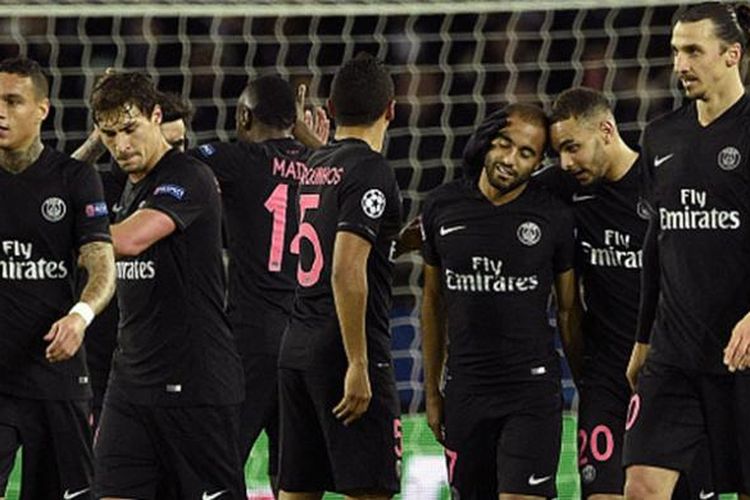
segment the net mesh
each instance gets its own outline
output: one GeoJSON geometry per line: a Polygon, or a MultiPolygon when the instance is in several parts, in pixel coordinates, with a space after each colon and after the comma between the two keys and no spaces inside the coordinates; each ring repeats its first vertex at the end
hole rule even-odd
{"type": "MultiPolygon", "coordinates": [[[[255,8],[273,9],[274,2],[258,2],[238,14],[236,1],[190,4],[221,15],[180,14],[181,10],[165,0],[163,12],[153,16],[145,5],[121,3],[121,13],[102,14],[107,2],[91,5],[70,16],[63,9],[77,2],[63,2],[48,8],[48,15],[17,15],[0,17],[0,58],[19,55],[31,56],[48,68],[52,78],[52,116],[44,123],[43,140],[69,153],[81,143],[93,124],[85,100],[97,75],[110,66],[148,71],[163,90],[174,91],[189,99],[196,110],[190,137],[191,144],[233,138],[235,101],[249,78],[275,71],[295,84],[307,83],[313,103],[322,105],[337,66],[361,50],[375,53],[388,64],[396,81],[397,115],[389,131],[386,151],[403,192],[408,218],[416,216],[427,192],[458,175],[460,154],[469,134],[489,110],[509,101],[538,103],[546,107],[559,92],[571,86],[584,85],[600,89],[616,104],[615,112],[626,140],[635,145],[646,121],[678,105],[682,97],[671,76],[669,36],[677,5],[550,10],[530,10],[527,2],[480,2],[450,2],[471,12],[434,13],[443,2],[413,2],[415,14],[389,13],[388,6],[402,6],[394,1],[379,5],[384,14],[376,15],[366,8],[373,2],[350,2],[345,9],[330,2],[316,2],[330,13],[304,15],[310,3],[279,2],[277,16],[255,8]]],[[[421,258],[413,253],[397,261],[393,315],[394,353],[403,407],[406,412],[418,412],[422,406],[421,363],[418,317],[421,258]]],[[[0,10],[27,9],[42,4],[28,1],[11,5],[5,2],[0,10]]]]}

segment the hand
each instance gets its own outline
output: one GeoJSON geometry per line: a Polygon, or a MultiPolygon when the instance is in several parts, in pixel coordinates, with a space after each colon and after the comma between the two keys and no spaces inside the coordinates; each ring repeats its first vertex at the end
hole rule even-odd
{"type": "Polygon", "coordinates": [[[84,320],[79,314],[73,313],[62,318],[53,324],[43,340],[50,342],[46,350],[46,357],[49,362],[53,363],[67,360],[76,354],[83,341],[86,325],[84,320]]]}
{"type": "Polygon", "coordinates": [[[632,391],[635,392],[637,384],[637,380],[641,369],[645,362],[648,352],[650,348],[650,344],[647,344],[636,342],[631,353],[630,359],[626,371],[626,377],[630,385],[632,391]]]}
{"type": "Polygon", "coordinates": [[[427,422],[430,429],[438,442],[444,444],[445,437],[444,430],[444,419],[443,404],[444,406],[443,396],[437,391],[431,394],[429,392],[426,396],[426,406],[427,422]]]}
{"type": "Polygon", "coordinates": [[[743,371],[750,366],[750,312],[735,325],[729,342],[724,350],[724,357],[723,361],[731,373],[737,370],[743,371]]]}
{"type": "Polygon", "coordinates": [[[421,216],[417,216],[403,227],[399,233],[399,237],[396,243],[394,256],[397,257],[405,253],[421,249],[422,245],[421,216]]]}
{"type": "Polygon", "coordinates": [[[508,125],[508,115],[504,107],[488,115],[471,136],[464,149],[463,154],[463,162],[465,175],[472,177],[477,175],[481,170],[484,165],[485,156],[491,147],[492,141],[497,138],[500,131],[508,125]]]}
{"type": "Polygon", "coordinates": [[[330,121],[325,111],[322,107],[318,106],[314,108],[314,113],[310,110],[304,110],[304,122],[319,141],[323,144],[327,144],[330,132],[330,121]]]}
{"type": "Polygon", "coordinates": [[[344,395],[342,399],[333,410],[335,417],[343,421],[344,425],[349,425],[358,419],[367,411],[372,395],[369,379],[367,363],[353,363],[348,366],[345,377],[344,384],[344,395]]]}

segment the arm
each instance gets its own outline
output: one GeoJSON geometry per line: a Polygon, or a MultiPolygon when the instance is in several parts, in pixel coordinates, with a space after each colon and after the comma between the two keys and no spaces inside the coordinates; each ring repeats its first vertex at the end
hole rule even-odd
{"type": "Polygon", "coordinates": [[[652,212],[645,238],[643,249],[643,267],[641,277],[641,293],[635,343],[626,371],[626,375],[632,390],[636,387],[638,375],[645,361],[649,348],[651,330],[655,319],[659,293],[659,280],[658,243],[657,239],[658,229],[658,222],[657,215],[652,212]]]}
{"type": "Polygon", "coordinates": [[[85,142],[75,151],[72,153],[71,157],[87,164],[92,165],[99,159],[106,150],[106,148],[100,138],[98,128],[95,128],[87,138],[85,142]]]}
{"type": "Polygon", "coordinates": [[[577,384],[581,377],[583,365],[583,341],[581,330],[582,307],[576,284],[575,272],[571,269],[555,275],[555,289],[558,312],[558,325],[565,354],[574,379],[577,384]]]}
{"type": "Polygon", "coordinates": [[[424,384],[428,425],[438,441],[442,443],[444,439],[443,430],[443,398],[439,388],[442,377],[447,353],[446,348],[446,318],[440,276],[441,271],[439,267],[425,264],[423,270],[424,280],[423,301],[421,313],[421,325],[424,372],[424,384]]]}
{"type": "Polygon", "coordinates": [[[172,218],[158,210],[145,208],[138,210],[122,222],[110,226],[115,253],[119,256],[133,256],[138,255],[160,240],[168,236],[176,230],[176,225],[172,218]]]}
{"type": "Polygon", "coordinates": [[[348,365],[344,383],[344,394],[342,399],[332,412],[348,426],[366,412],[372,395],[368,371],[368,358],[365,325],[365,317],[368,293],[367,274],[367,263],[371,247],[370,242],[352,232],[338,231],[335,240],[331,281],[336,309],[348,365]]]}
{"type": "Polygon", "coordinates": [[[403,227],[399,233],[399,237],[396,243],[395,252],[395,256],[397,257],[403,254],[422,249],[421,219],[419,215],[403,227]]]}
{"type": "Polygon", "coordinates": [[[87,309],[94,314],[101,312],[113,296],[115,287],[115,269],[113,247],[109,242],[95,241],[81,246],[78,264],[87,271],[87,282],[81,294],[79,303],[74,308],[80,308],[76,311],[72,310],[64,317],[53,324],[44,339],[50,342],[46,351],[46,357],[51,362],[63,361],[73,356],[78,350],[83,340],[85,329],[94,316],[84,317],[90,312],[82,313],[78,311],[87,309]]]}

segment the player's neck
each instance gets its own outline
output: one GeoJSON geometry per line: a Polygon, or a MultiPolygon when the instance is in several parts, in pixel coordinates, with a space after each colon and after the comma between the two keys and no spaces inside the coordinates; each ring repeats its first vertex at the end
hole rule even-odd
{"type": "Polygon", "coordinates": [[[335,140],[341,140],[353,138],[361,140],[368,144],[371,149],[377,152],[382,152],[385,132],[385,129],[376,125],[370,125],[368,126],[341,126],[337,127],[335,135],[335,140]]]}
{"type": "Polygon", "coordinates": [[[284,130],[266,126],[260,123],[253,123],[253,125],[246,133],[242,135],[241,139],[247,142],[251,142],[255,143],[270,140],[283,139],[292,137],[291,129],[284,130]]]}
{"type": "Polygon", "coordinates": [[[610,168],[608,170],[606,176],[606,180],[610,182],[617,182],[625,176],[636,162],[638,157],[638,153],[630,148],[624,141],[618,140],[614,153],[612,156],[610,168]]]}
{"type": "Polygon", "coordinates": [[[701,99],[696,102],[699,123],[704,127],[710,124],[718,118],[738,101],[741,99],[745,92],[742,82],[739,78],[732,78],[725,87],[716,89],[705,99],[701,99]]]}
{"type": "Polygon", "coordinates": [[[18,150],[8,150],[0,149],[0,167],[9,172],[14,174],[18,174],[22,172],[36,161],[41,154],[43,147],[40,136],[36,136],[28,147],[18,150]]]}
{"type": "Polygon", "coordinates": [[[513,189],[509,191],[503,191],[493,186],[489,181],[486,175],[483,173],[480,177],[478,184],[479,189],[486,199],[496,206],[507,204],[519,197],[528,185],[528,181],[517,186],[513,189]]]}

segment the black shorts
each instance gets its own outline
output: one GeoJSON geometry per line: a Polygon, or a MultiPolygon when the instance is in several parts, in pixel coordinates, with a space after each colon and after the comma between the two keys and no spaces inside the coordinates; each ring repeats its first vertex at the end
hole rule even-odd
{"type": "Polygon", "coordinates": [[[556,497],[556,476],[560,454],[562,425],[562,395],[559,380],[547,380],[536,382],[518,383],[490,394],[476,394],[449,381],[445,389],[445,449],[449,481],[454,497],[462,500],[496,498],[499,493],[512,493],[552,498],[556,497]]]}
{"type": "Polygon", "coordinates": [[[237,446],[239,408],[234,406],[155,407],[135,405],[110,397],[106,400],[94,447],[95,455],[95,491],[98,498],[106,496],[147,500],[169,498],[211,498],[244,500],[246,496],[243,470],[237,446]]]}
{"type": "Polygon", "coordinates": [[[303,371],[283,368],[279,370],[279,394],[281,407],[279,486],[283,491],[298,492],[332,491],[344,494],[357,491],[362,492],[395,493],[399,492],[401,461],[401,429],[399,405],[392,365],[371,367],[369,372],[372,398],[365,414],[347,427],[333,415],[332,410],[343,397],[344,367],[332,366],[325,370],[320,369],[303,371]]]}
{"type": "Polygon", "coordinates": [[[637,393],[632,397],[627,418],[623,463],[625,467],[632,465],[649,465],[688,473],[699,458],[701,450],[708,450],[716,493],[737,492],[750,493],[750,457],[746,452],[750,446],[750,376],[743,374],[718,375],[692,372],[647,361],[639,377],[637,393]]]}
{"type": "Polygon", "coordinates": [[[23,447],[23,476],[21,488],[23,498],[74,498],[78,500],[92,500],[93,464],[91,446],[92,435],[88,419],[90,408],[90,401],[59,401],[24,399],[0,394],[0,480],[4,481],[2,492],[7,483],[19,445],[23,447]]]}
{"type": "Polygon", "coordinates": [[[623,438],[630,393],[630,388],[623,376],[622,384],[618,385],[613,382],[597,381],[582,384],[579,391],[580,399],[578,414],[578,464],[581,483],[582,499],[594,494],[603,494],[622,495],[624,488],[624,472],[622,468],[622,454],[623,438]]]}
{"type": "Polygon", "coordinates": [[[268,474],[276,477],[278,469],[278,440],[279,426],[278,395],[277,356],[262,354],[244,357],[243,362],[245,373],[245,399],[241,406],[239,447],[241,459],[246,462],[261,431],[265,430],[268,440],[268,474]]]}

